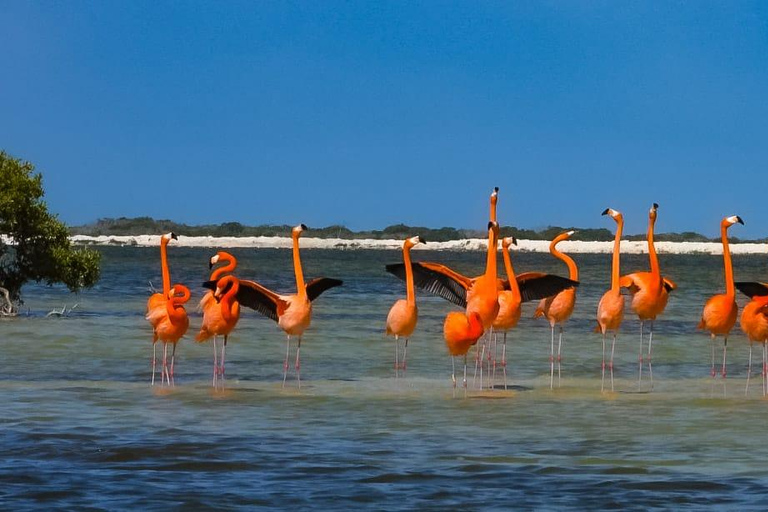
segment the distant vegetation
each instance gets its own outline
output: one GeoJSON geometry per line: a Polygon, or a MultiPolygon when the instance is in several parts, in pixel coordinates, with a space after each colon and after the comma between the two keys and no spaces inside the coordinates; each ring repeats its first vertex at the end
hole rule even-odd
{"type": "MultiPolygon", "coordinates": [[[[184,236],[244,237],[257,236],[290,236],[292,226],[282,225],[247,226],[236,222],[229,222],[217,225],[200,225],[194,226],[178,223],[168,220],[156,220],[149,217],[101,219],[94,223],[70,228],[72,234],[93,236],[108,235],[140,235],[166,233],[172,231],[184,236]]],[[[400,239],[410,236],[419,235],[430,241],[440,242],[470,238],[485,238],[486,232],[482,230],[459,229],[450,227],[434,228],[396,224],[380,230],[360,231],[353,231],[344,226],[336,225],[318,228],[310,226],[309,236],[320,238],[366,239],[400,239]]],[[[605,228],[582,228],[553,226],[538,230],[523,229],[512,227],[502,227],[500,236],[514,236],[520,239],[543,240],[550,240],[560,233],[567,230],[576,230],[573,240],[598,241],[609,241],[613,239],[613,232],[605,228]]],[[[719,241],[694,232],[660,233],[656,235],[656,241],[695,242],[719,241]]],[[[628,240],[645,240],[645,233],[624,237],[628,240]]],[[[733,237],[731,241],[740,241],[733,237]]]]}

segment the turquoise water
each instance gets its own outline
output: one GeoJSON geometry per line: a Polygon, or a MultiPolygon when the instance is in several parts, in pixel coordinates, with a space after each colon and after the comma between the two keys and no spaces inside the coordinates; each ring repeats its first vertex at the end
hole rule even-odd
{"type": "MultiPolygon", "coordinates": [[[[729,373],[726,381],[709,379],[710,349],[708,336],[694,330],[705,299],[723,288],[720,256],[662,256],[662,269],[680,285],[656,329],[654,349],[655,392],[639,392],[636,382],[639,324],[628,314],[616,350],[616,393],[600,393],[600,336],[592,333],[596,303],[608,284],[608,255],[576,256],[582,272],[576,312],[566,328],[562,388],[549,391],[549,328],[545,321],[531,319],[535,304],[528,304],[518,329],[509,337],[511,389],[452,395],[451,366],[441,336],[443,317],[454,307],[439,298],[419,296],[420,321],[410,346],[407,378],[393,378],[393,342],[383,337],[384,320],[392,302],[404,294],[403,284],[383,271],[384,264],[400,260],[399,252],[304,250],[305,275],[343,278],[345,286],[325,293],[315,304],[313,323],[302,346],[302,390],[292,380],[281,390],[284,337],[274,323],[246,309],[227,349],[227,390],[210,390],[211,346],[190,341],[201,319],[191,306],[191,331],[179,345],[175,388],[150,387],[151,331],[143,316],[150,281],[160,287],[158,249],[104,247],[103,278],[97,287],[75,297],[58,288],[30,286],[24,290],[30,316],[0,322],[2,414],[0,418],[0,503],[5,508],[126,509],[291,507],[333,509],[628,508],[768,508],[767,400],[762,399],[757,373],[749,397],[744,397],[748,345],[737,327],[729,344],[729,373]],[[50,308],[79,304],[68,318],[44,318],[50,308]]],[[[232,250],[240,262],[238,273],[285,292],[295,288],[289,250],[232,250]]],[[[188,284],[198,300],[212,250],[169,248],[172,280],[188,284]]],[[[417,251],[414,259],[442,261],[470,275],[481,273],[483,254],[417,251]]],[[[762,256],[734,258],[738,280],[765,278],[768,261],[762,256]]],[[[518,254],[516,270],[566,271],[548,255],[518,254]]],[[[645,256],[623,257],[625,271],[645,268],[645,256]]]]}

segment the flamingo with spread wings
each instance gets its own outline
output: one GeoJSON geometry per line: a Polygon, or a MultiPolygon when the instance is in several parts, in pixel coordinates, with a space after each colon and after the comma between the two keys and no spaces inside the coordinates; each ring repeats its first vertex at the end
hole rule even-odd
{"type": "MultiPolygon", "coordinates": [[[[299,236],[307,229],[306,225],[302,224],[292,228],[293,256],[294,271],[296,280],[297,293],[288,295],[279,294],[254,281],[244,280],[239,280],[239,290],[236,295],[238,300],[241,305],[255,310],[265,316],[277,322],[279,326],[287,335],[286,346],[286,356],[284,362],[283,387],[286,381],[290,351],[290,344],[291,336],[299,337],[296,351],[295,364],[298,386],[301,387],[300,372],[300,350],[303,333],[310,326],[313,301],[326,290],[344,284],[341,280],[323,277],[316,278],[305,284],[299,253],[299,236]]],[[[210,289],[214,284],[210,281],[203,285],[210,289]]]]}

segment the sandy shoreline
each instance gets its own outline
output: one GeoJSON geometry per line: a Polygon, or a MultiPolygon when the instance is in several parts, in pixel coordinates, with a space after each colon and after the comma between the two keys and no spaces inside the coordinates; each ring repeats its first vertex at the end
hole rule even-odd
{"type": "MultiPolygon", "coordinates": [[[[181,236],[173,244],[182,247],[235,248],[291,248],[291,239],[286,237],[190,237],[181,236]]],[[[301,237],[301,247],[309,249],[348,249],[399,250],[402,246],[402,240],[350,239],[301,237]]],[[[159,235],[121,236],[90,236],[78,235],[71,237],[72,243],[84,245],[107,245],[149,247],[159,245],[159,235]]],[[[720,243],[712,242],[656,242],[656,248],[659,253],[670,254],[722,254],[722,247],[720,243]]],[[[444,242],[433,242],[414,249],[418,250],[463,251],[485,251],[487,241],[483,239],[467,239],[444,242]]],[[[613,246],[613,242],[566,241],[557,246],[566,252],[577,253],[611,253],[613,246]]],[[[733,254],[768,254],[768,243],[740,243],[730,245],[733,254]]],[[[532,240],[519,240],[517,250],[527,252],[549,252],[549,241],[532,240]]],[[[647,253],[647,241],[622,241],[622,253],[631,254],[647,253]]]]}

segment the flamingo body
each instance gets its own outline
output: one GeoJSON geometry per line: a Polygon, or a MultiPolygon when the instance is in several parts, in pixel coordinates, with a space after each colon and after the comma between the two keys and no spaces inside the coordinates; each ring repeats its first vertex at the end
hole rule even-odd
{"type": "Polygon", "coordinates": [[[405,299],[399,299],[392,306],[388,314],[386,322],[386,335],[396,335],[400,337],[409,337],[414,331],[417,324],[418,313],[418,309],[415,303],[411,304],[405,299]]]}
{"type": "Polygon", "coordinates": [[[443,328],[444,338],[446,345],[451,356],[466,355],[469,350],[483,334],[482,320],[477,313],[466,314],[461,312],[454,312],[449,313],[446,317],[443,328]]]}
{"type": "Polygon", "coordinates": [[[622,322],[625,304],[625,298],[621,294],[619,289],[610,289],[601,298],[598,305],[597,318],[600,332],[604,334],[609,331],[618,331],[622,322]]]}
{"type": "Polygon", "coordinates": [[[766,308],[768,308],[768,297],[755,297],[743,309],[740,319],[740,325],[751,343],[755,342],[764,343],[768,340],[768,317],[766,317],[766,308]]]}
{"type": "Polygon", "coordinates": [[[701,319],[698,328],[706,330],[715,335],[727,336],[735,325],[738,313],[738,306],[733,295],[725,294],[719,294],[709,298],[705,304],[701,319]]]}

